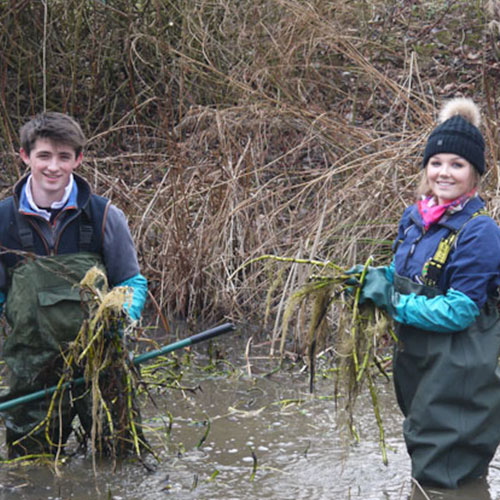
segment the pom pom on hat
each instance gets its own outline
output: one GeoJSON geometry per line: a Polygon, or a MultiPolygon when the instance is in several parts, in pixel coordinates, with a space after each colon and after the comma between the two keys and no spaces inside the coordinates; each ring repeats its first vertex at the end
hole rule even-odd
{"type": "Polygon", "coordinates": [[[455,98],[445,103],[439,113],[439,123],[443,123],[452,117],[458,115],[462,117],[476,127],[479,127],[481,123],[481,115],[478,107],[470,98],[455,98]]]}
{"type": "Polygon", "coordinates": [[[484,150],[485,146],[483,137],[478,128],[482,119],[478,106],[469,98],[457,98],[449,101],[444,105],[439,114],[440,125],[435,128],[430,135],[424,153],[423,164],[424,168],[431,156],[441,153],[451,153],[456,154],[464,158],[472,164],[480,174],[484,174],[485,166],[484,150]]]}

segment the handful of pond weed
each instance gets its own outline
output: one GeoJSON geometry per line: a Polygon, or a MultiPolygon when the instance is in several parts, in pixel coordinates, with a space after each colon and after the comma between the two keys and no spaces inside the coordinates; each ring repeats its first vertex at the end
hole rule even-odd
{"type": "Polygon", "coordinates": [[[105,273],[97,267],[92,267],[80,283],[81,293],[86,310],[86,316],[77,337],[71,344],[64,358],[65,368],[60,384],[68,382],[78,376],[84,376],[86,383],[86,392],[79,397],[91,398],[92,420],[90,441],[93,456],[103,454],[115,458],[130,454],[140,455],[146,444],[142,431],[140,415],[135,396],[139,378],[138,369],[131,363],[132,353],[128,351],[126,340],[136,336],[136,330],[131,322],[126,319],[124,307],[131,299],[131,291],[126,287],[117,287],[109,289],[105,273]]]}
{"type": "MultiPolygon", "coordinates": [[[[280,355],[284,354],[286,342],[291,341],[303,346],[302,351],[309,354],[308,358],[311,392],[313,388],[317,353],[327,351],[333,354],[335,399],[339,420],[352,437],[359,439],[355,423],[357,398],[367,384],[380,436],[379,440],[384,463],[387,463],[383,425],[378,403],[377,388],[377,377],[382,374],[387,381],[386,370],[391,364],[390,349],[394,337],[389,316],[370,301],[364,301],[361,295],[370,266],[372,258],[365,263],[346,270],[332,262],[267,255],[251,260],[246,265],[264,260],[274,278],[268,293],[267,315],[272,313],[271,303],[285,303],[281,319],[280,355]],[[283,284],[282,298],[278,302],[273,298],[283,284]],[[296,277],[300,274],[307,277],[301,284],[296,277]],[[292,326],[296,337],[288,339],[292,326]],[[288,274],[283,265],[289,265],[288,274]]],[[[279,320],[280,314],[279,309],[276,313],[279,320]]]]}

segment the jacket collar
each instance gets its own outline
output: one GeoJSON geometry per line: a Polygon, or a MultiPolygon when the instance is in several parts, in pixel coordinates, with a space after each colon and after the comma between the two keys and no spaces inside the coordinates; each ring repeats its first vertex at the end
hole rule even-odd
{"type": "MultiPolygon", "coordinates": [[[[75,185],[75,189],[72,189],[75,195],[74,197],[72,192],[64,209],[82,209],[86,207],[89,202],[91,193],[90,185],[88,183],[84,178],[74,173],[73,173],[75,185]]],[[[22,201],[23,193],[23,189],[28,179],[29,174],[19,180],[13,187],[13,195],[15,203],[18,208],[21,205],[23,209],[27,209],[25,205],[22,201]]]]}
{"type": "MultiPolygon", "coordinates": [[[[485,207],[485,203],[480,196],[474,196],[465,204],[462,210],[451,214],[446,214],[436,223],[433,226],[446,228],[455,231],[459,230],[470,218],[477,211],[485,207]]],[[[416,203],[412,208],[411,217],[412,221],[423,230],[424,224],[416,203]]]]}

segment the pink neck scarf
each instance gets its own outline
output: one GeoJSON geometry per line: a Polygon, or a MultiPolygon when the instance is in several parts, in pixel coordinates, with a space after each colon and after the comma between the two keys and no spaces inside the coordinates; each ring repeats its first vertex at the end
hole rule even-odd
{"type": "Polygon", "coordinates": [[[436,205],[437,201],[433,196],[429,196],[421,200],[419,200],[417,204],[419,212],[423,220],[426,231],[430,226],[440,220],[440,219],[446,212],[453,213],[461,210],[467,201],[477,193],[475,187],[473,190],[453,200],[441,205],[436,205]]]}

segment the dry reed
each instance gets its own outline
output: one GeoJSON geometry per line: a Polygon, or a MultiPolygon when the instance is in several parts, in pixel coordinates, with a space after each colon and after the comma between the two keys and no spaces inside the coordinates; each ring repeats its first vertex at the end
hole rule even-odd
{"type": "MultiPolygon", "coordinates": [[[[333,261],[345,267],[374,255],[376,263],[386,263],[401,208],[412,202],[423,142],[434,121],[434,110],[441,99],[463,94],[475,97],[484,112],[489,165],[483,188],[496,216],[498,208],[498,101],[496,40],[488,26],[495,18],[479,2],[455,1],[412,2],[365,0],[350,2],[314,0],[173,1],[169,0],[64,1],[38,2],[11,0],[0,3],[0,39],[3,49],[0,61],[0,134],[2,171],[0,185],[3,195],[24,170],[14,153],[18,146],[17,128],[30,116],[44,108],[69,112],[81,122],[89,138],[83,172],[98,193],[108,196],[127,213],[151,290],[167,318],[182,317],[194,322],[211,321],[226,315],[235,320],[260,321],[265,312],[267,292],[276,278],[257,263],[242,268],[249,259],[269,254],[333,261]]],[[[287,280],[287,295],[301,287],[307,276],[297,268],[287,280]]],[[[283,301],[274,295],[270,312],[276,316],[283,301]]],[[[299,324],[290,326],[293,337],[301,335],[299,324]]]]}

